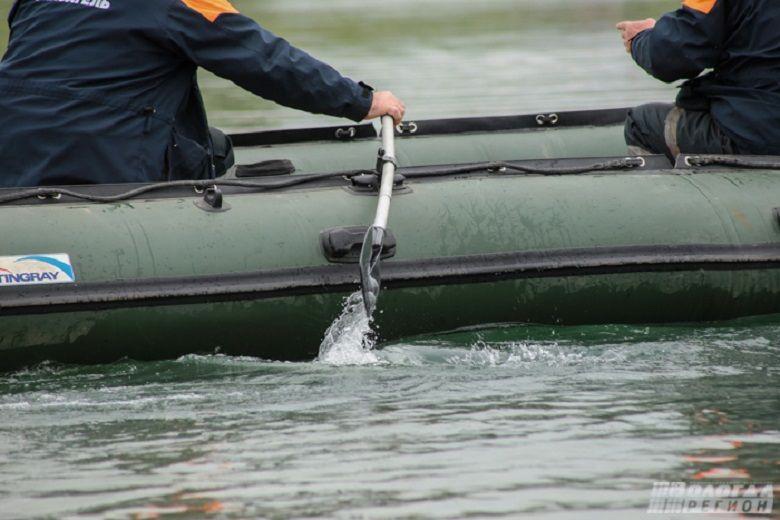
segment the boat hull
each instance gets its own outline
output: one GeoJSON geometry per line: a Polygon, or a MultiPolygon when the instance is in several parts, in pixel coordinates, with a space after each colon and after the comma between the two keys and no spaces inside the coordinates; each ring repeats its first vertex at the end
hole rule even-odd
{"type": "MultiPolygon", "coordinates": [[[[571,175],[515,175],[508,171],[407,179],[393,200],[389,227],[398,241],[395,256],[383,262],[383,287],[376,319],[376,330],[383,341],[483,324],[534,322],[556,324],[695,322],[780,313],[780,228],[775,211],[780,191],[778,171],[725,169],[688,171],[670,168],[571,175]]],[[[0,369],[11,369],[45,360],[79,363],[103,363],[127,357],[144,360],[170,358],[193,352],[221,353],[284,360],[302,360],[315,358],[323,333],[341,311],[346,297],[360,287],[357,264],[329,262],[322,250],[322,232],[328,229],[364,225],[372,220],[376,199],[370,194],[341,182],[276,192],[225,193],[223,211],[204,211],[195,192],[104,204],[74,201],[12,204],[0,207],[0,255],[69,254],[75,273],[75,284],[0,287],[0,369]]],[[[274,147],[251,152],[266,157],[281,152],[274,147]]]]}
{"type": "MultiPolygon", "coordinates": [[[[779,312],[777,287],[780,282],[777,270],[749,270],[741,271],[632,273],[578,277],[542,278],[466,284],[384,289],[376,329],[385,341],[434,332],[494,323],[540,323],[567,324],[700,322],[779,312]],[[738,291],[736,287],[751,288],[749,296],[738,291]]],[[[141,360],[170,359],[192,353],[218,353],[275,360],[303,361],[315,358],[324,332],[341,310],[347,291],[324,294],[204,303],[188,303],[20,315],[2,318],[4,369],[11,369],[48,360],[84,364],[105,363],[125,358],[141,360]]]]}

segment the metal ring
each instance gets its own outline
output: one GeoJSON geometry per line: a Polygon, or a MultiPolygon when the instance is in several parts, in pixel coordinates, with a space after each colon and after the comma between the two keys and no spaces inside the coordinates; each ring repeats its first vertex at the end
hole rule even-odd
{"type": "Polygon", "coordinates": [[[635,156],[631,157],[626,157],[625,160],[636,160],[640,161],[639,167],[638,165],[637,168],[644,168],[647,164],[647,162],[645,158],[641,156],[635,156]]]}
{"type": "Polygon", "coordinates": [[[348,129],[338,128],[335,133],[335,137],[338,139],[352,139],[356,137],[357,132],[354,127],[349,127],[348,129]]]}
{"type": "Polygon", "coordinates": [[[407,123],[402,123],[396,126],[396,130],[400,135],[407,134],[413,134],[417,133],[418,129],[418,125],[414,122],[409,122],[407,123]]]}
{"type": "Polygon", "coordinates": [[[507,170],[506,166],[502,166],[498,164],[491,164],[487,166],[487,171],[494,174],[501,173],[505,173],[507,170]]]}
{"type": "Polygon", "coordinates": [[[535,120],[539,126],[544,126],[548,124],[552,126],[556,125],[559,121],[559,116],[555,112],[550,114],[540,114],[536,116],[535,120]]]}
{"type": "Polygon", "coordinates": [[[691,168],[696,167],[692,164],[691,159],[695,156],[690,156],[686,155],[684,158],[684,163],[687,167],[691,168]]]}
{"type": "Polygon", "coordinates": [[[60,193],[57,193],[53,194],[39,195],[36,197],[40,200],[48,200],[46,199],[60,200],[62,196],[62,194],[60,193]]]}
{"type": "Polygon", "coordinates": [[[197,186],[193,186],[193,188],[196,194],[202,194],[205,192],[206,188],[204,188],[197,186]]]}

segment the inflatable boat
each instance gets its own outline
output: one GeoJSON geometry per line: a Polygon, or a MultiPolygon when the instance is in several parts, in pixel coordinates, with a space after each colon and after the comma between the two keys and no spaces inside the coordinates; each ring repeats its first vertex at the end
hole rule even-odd
{"type": "MultiPolygon", "coordinates": [[[[627,157],[622,132],[625,110],[592,111],[406,122],[396,128],[397,170],[382,263],[382,289],[374,324],[381,341],[487,324],[531,322],[545,324],[697,322],[780,313],[780,158],[743,156],[627,157]]],[[[216,180],[136,185],[72,186],[0,190],[0,369],[8,370],[46,360],[73,363],[102,363],[124,358],[151,360],[212,351],[277,360],[309,360],[315,357],[324,332],[341,311],[346,297],[360,288],[359,257],[363,237],[376,209],[378,128],[367,124],[322,128],[263,131],[232,135],[238,166],[216,180]]]]}

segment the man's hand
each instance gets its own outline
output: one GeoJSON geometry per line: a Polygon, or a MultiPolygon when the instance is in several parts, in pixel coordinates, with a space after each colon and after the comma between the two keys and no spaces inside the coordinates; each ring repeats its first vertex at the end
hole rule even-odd
{"type": "Polygon", "coordinates": [[[366,118],[368,120],[387,115],[393,116],[396,126],[402,123],[406,108],[403,102],[388,91],[383,91],[373,93],[373,102],[370,110],[366,118]]]}
{"type": "Polygon", "coordinates": [[[641,32],[648,29],[652,29],[656,25],[656,20],[650,18],[639,21],[625,21],[618,23],[616,27],[620,32],[627,52],[630,54],[632,49],[632,40],[641,32]]]}

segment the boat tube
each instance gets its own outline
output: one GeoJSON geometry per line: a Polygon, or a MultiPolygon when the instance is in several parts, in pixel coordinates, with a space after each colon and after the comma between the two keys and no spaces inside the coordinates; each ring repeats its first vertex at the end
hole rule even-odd
{"type": "MultiPolygon", "coordinates": [[[[374,327],[382,341],[485,324],[532,322],[554,324],[697,322],[780,313],[780,157],[680,156],[674,165],[663,156],[627,157],[622,132],[625,109],[519,116],[406,122],[397,128],[397,170],[391,218],[383,250],[382,289],[374,327]]],[[[373,125],[254,132],[234,135],[238,166],[221,179],[157,184],[50,187],[0,190],[0,369],[9,370],[47,360],[71,363],[102,363],[124,358],[143,360],[174,358],[188,353],[216,352],[278,360],[309,360],[316,357],[323,333],[342,309],[346,296],[360,289],[358,262],[362,240],[376,208],[378,132],[373,125]]]]}

